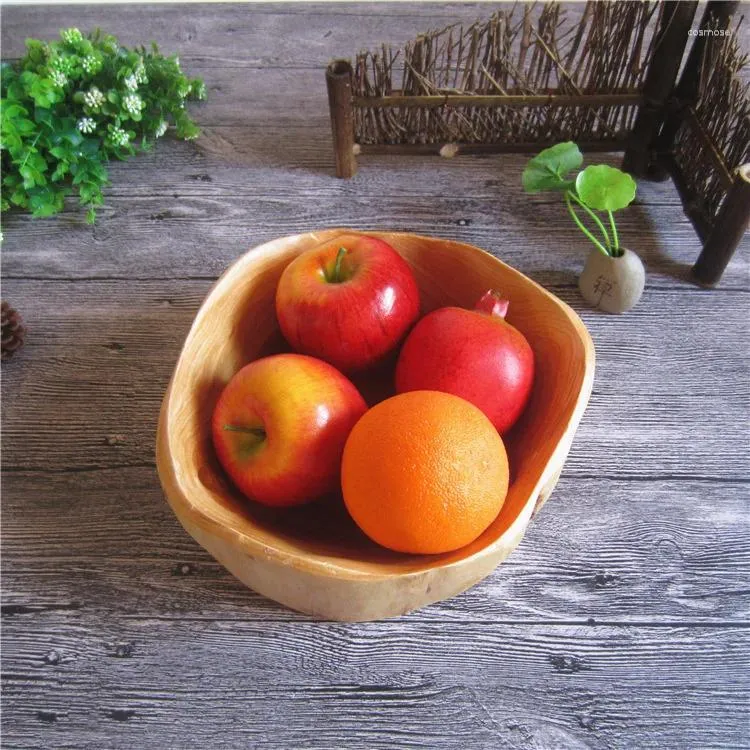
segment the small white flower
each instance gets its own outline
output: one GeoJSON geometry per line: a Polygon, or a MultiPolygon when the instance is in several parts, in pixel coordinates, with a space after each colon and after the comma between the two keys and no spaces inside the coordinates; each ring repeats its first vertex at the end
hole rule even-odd
{"type": "Polygon", "coordinates": [[[88,134],[94,132],[96,125],[95,119],[88,117],[83,117],[78,121],[77,126],[78,130],[84,134],[88,134]]]}
{"type": "Polygon", "coordinates": [[[61,32],[61,37],[65,42],[69,44],[73,44],[82,41],[83,37],[79,29],[72,27],[61,32]]]}
{"type": "Polygon", "coordinates": [[[138,81],[135,75],[131,74],[124,79],[124,84],[126,88],[130,91],[136,91],[138,87],[138,81]]]}
{"type": "Polygon", "coordinates": [[[58,71],[67,75],[71,72],[74,65],[71,57],[56,56],[50,60],[49,64],[51,69],[58,71]]]}
{"type": "Polygon", "coordinates": [[[144,84],[148,82],[148,79],[146,75],[145,67],[141,60],[136,67],[134,74],[136,80],[138,84],[144,84]]]}
{"type": "Polygon", "coordinates": [[[109,141],[116,146],[124,146],[128,144],[129,140],[129,136],[127,132],[118,127],[110,125],[108,128],[109,132],[109,141]]]}
{"type": "Polygon", "coordinates": [[[94,86],[84,93],[84,103],[92,109],[96,110],[104,103],[105,99],[104,95],[98,88],[94,86]]]}
{"type": "Polygon", "coordinates": [[[159,138],[163,136],[166,132],[168,127],[168,123],[162,119],[158,125],[155,132],[155,137],[159,138]]]}
{"type": "Polygon", "coordinates": [[[101,68],[101,62],[96,56],[92,55],[88,55],[82,59],[82,66],[85,72],[92,74],[98,72],[101,68]]]}
{"type": "Polygon", "coordinates": [[[129,94],[123,98],[123,106],[131,115],[140,113],[145,105],[141,97],[136,94],[129,94]]]}
{"type": "Polygon", "coordinates": [[[62,71],[58,70],[53,70],[50,75],[50,78],[55,86],[59,88],[63,87],[67,84],[68,80],[67,76],[62,71]]]}

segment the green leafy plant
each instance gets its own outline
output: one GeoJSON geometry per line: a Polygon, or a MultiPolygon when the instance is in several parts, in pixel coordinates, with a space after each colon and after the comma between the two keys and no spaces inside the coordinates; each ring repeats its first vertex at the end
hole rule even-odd
{"type": "Polygon", "coordinates": [[[569,213],[580,230],[603,254],[617,258],[623,254],[613,214],[629,205],[635,197],[636,183],[630,175],[608,165],[591,165],[579,172],[573,179],[569,174],[582,166],[583,157],[577,145],[572,142],[564,142],[544,150],[529,161],[522,175],[522,183],[526,193],[536,193],[544,191],[557,191],[563,194],[569,213]],[[578,213],[579,209],[591,221],[600,235],[600,240],[586,226],[578,213]],[[604,212],[609,227],[609,232],[597,212],[604,212]]]}
{"type": "Polygon", "coordinates": [[[2,212],[14,205],[31,212],[36,218],[61,212],[66,195],[76,191],[81,204],[87,208],[87,222],[95,222],[96,207],[103,204],[102,188],[109,184],[106,165],[110,159],[125,159],[147,149],[171,127],[178,138],[193,139],[201,132],[186,112],[186,101],[204,99],[207,91],[202,80],[184,76],[176,56],[164,57],[153,42],[149,51],[142,47],[131,50],[120,45],[114,36],[96,31],[86,37],[75,27],[60,32],[60,41],[47,43],[33,39],[26,40],[26,55],[15,64],[3,63],[1,73],[0,151],[2,158],[2,212]]]}

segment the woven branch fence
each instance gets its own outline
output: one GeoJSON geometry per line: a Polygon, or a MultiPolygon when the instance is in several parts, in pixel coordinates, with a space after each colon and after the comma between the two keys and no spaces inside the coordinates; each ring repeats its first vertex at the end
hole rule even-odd
{"type": "Polygon", "coordinates": [[[624,0],[603,3],[590,0],[574,19],[562,2],[518,4],[468,26],[455,25],[421,35],[397,51],[388,46],[359,53],[353,61],[335,60],[326,72],[338,177],[353,177],[358,154],[395,153],[454,155],[481,152],[533,152],[565,140],[575,140],[584,151],[624,151],[623,167],[637,176],[671,175],[705,248],[692,271],[705,285],[717,282],[750,221],[750,141],[750,99],[741,75],[748,62],[738,47],[740,21],[730,28],[738,2],[711,0],[705,4],[702,19],[696,19],[698,1],[624,0]]]}
{"type": "Polygon", "coordinates": [[[702,196],[703,206],[696,205],[695,210],[704,214],[702,221],[707,224],[717,214],[727,190],[731,187],[733,180],[731,172],[750,158],[750,99],[748,95],[748,83],[743,83],[740,74],[748,63],[748,55],[741,55],[735,38],[730,37],[728,41],[711,46],[704,58],[699,77],[699,91],[694,105],[689,107],[674,141],[674,160],[685,176],[687,185],[697,195],[702,196]]]}
{"type": "MultiPolygon", "coordinates": [[[[700,56],[695,56],[695,70],[686,67],[682,78],[693,87],[694,95],[684,101],[670,149],[665,147],[660,157],[672,175],[682,198],[684,208],[705,245],[694,270],[697,276],[709,284],[718,281],[746,229],[750,212],[750,83],[747,78],[749,58],[738,48],[740,21],[734,27],[733,33],[711,38],[700,56]]],[[[706,26],[709,31],[721,31],[714,19],[706,26]]]]}
{"type": "Polygon", "coordinates": [[[421,36],[395,52],[388,45],[376,52],[362,52],[356,57],[352,83],[355,137],[358,144],[534,144],[571,139],[582,141],[623,141],[632,129],[655,39],[653,28],[663,9],[655,2],[589,3],[579,21],[571,20],[560,3],[537,6],[514,6],[512,10],[495,12],[487,22],[473,24],[467,28],[457,25],[421,36]]]}

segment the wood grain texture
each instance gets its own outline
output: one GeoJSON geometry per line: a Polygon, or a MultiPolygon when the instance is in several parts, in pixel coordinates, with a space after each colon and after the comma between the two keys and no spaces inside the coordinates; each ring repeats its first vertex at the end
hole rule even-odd
{"type": "Polygon", "coordinates": [[[257,5],[2,6],[2,56],[20,55],[24,36],[53,37],[62,26],[100,24],[130,45],[143,41],[142,29],[210,85],[210,101],[193,110],[205,133],[193,144],[163,140],[154,153],[111,167],[112,184],[99,223],[91,229],[73,203],[57,218],[37,221],[4,215],[3,296],[19,309],[30,327],[27,344],[2,370],[3,436],[2,747],[100,750],[104,748],[456,748],[746,748],[750,603],[747,584],[748,484],[750,477],[750,244],[744,239],[716,291],[699,290],[685,279],[701,248],[670,183],[640,183],[638,201],[619,221],[624,244],[642,253],[647,267],[647,290],[637,308],[622,317],[601,315],[584,306],[574,286],[588,250],[555,200],[523,197],[518,186],[525,157],[360,157],[360,173],[351,181],[335,180],[323,69],[329,60],[386,41],[397,43],[427,29],[487,15],[485,4],[276,4],[257,5]],[[291,232],[338,225],[420,232],[480,245],[549,288],[580,312],[598,347],[595,388],[558,487],[513,555],[488,579],[461,595],[385,625],[318,624],[249,592],[186,535],[163,500],[153,461],[157,409],[190,322],[218,274],[248,247],[291,232]]]}
{"type": "MultiPolygon", "coordinates": [[[[83,32],[98,26],[116,35],[122,44],[132,47],[154,39],[167,55],[178,52],[185,65],[207,66],[240,65],[250,68],[282,67],[296,69],[313,68],[320,72],[331,59],[338,57],[352,58],[360,49],[378,47],[384,42],[400,45],[429,29],[438,29],[457,21],[467,24],[487,17],[489,6],[482,3],[374,3],[365,9],[362,4],[324,3],[262,3],[228,12],[215,4],[190,4],[188,13],[178,6],[143,9],[133,6],[81,5],[63,8],[57,7],[5,8],[2,28],[3,58],[14,58],[23,54],[23,43],[32,28],[37,38],[54,39],[62,28],[77,25],[83,32]]],[[[581,14],[581,5],[570,4],[568,11],[571,18],[581,14]]],[[[491,10],[513,7],[507,3],[492,3],[491,10]]]]}
{"type": "MultiPolygon", "coordinates": [[[[5,218],[4,269],[5,277],[28,276],[61,278],[126,277],[136,275],[149,278],[217,277],[237,255],[266,240],[315,227],[349,226],[355,229],[385,229],[427,234],[480,245],[541,283],[574,282],[588,254],[587,242],[567,216],[563,203],[548,196],[524,196],[520,190],[520,178],[526,159],[520,155],[458,157],[451,161],[433,157],[370,157],[353,180],[335,180],[328,120],[324,119],[315,130],[297,126],[288,131],[273,125],[282,143],[273,142],[266,127],[211,129],[195,144],[165,141],[156,152],[111,167],[112,185],[94,228],[85,224],[83,211],[70,200],[64,213],[52,219],[37,220],[15,213],[5,218]]],[[[671,184],[641,183],[639,202],[621,214],[618,223],[622,243],[641,254],[652,285],[672,285],[687,278],[701,246],[671,184]]],[[[722,289],[749,287],[750,239],[745,238],[722,279],[722,289]]]]}
{"type": "Polygon", "coordinates": [[[270,635],[267,623],[165,622],[158,620],[82,620],[76,613],[35,616],[36,627],[47,636],[43,650],[23,625],[31,616],[18,616],[5,627],[14,635],[6,652],[5,711],[16,716],[14,735],[23,747],[156,747],[159,735],[174,747],[245,747],[454,748],[459,743],[475,748],[608,748],[613,747],[682,748],[687,732],[699,747],[742,747],[744,740],[743,700],[747,697],[745,630],[722,628],[573,627],[455,624],[443,633],[428,625],[412,624],[322,626],[310,622],[276,626],[270,635]],[[625,738],[616,716],[645,717],[632,722],[625,738]],[[701,711],[702,721],[694,726],[687,707],[701,711]],[[470,660],[456,642],[472,643],[470,660]],[[677,695],[684,711],[670,710],[677,695]]]}
{"type": "MultiPolygon", "coordinates": [[[[747,484],[677,479],[580,479],[565,471],[552,497],[535,519],[517,551],[488,579],[460,596],[411,615],[403,621],[494,622],[584,624],[590,619],[607,624],[728,624],[744,622],[750,613],[750,598],[745,579],[750,556],[744,541],[749,518],[747,484]]],[[[164,501],[153,466],[45,474],[38,472],[7,472],[3,481],[4,555],[3,603],[11,613],[81,610],[83,616],[154,617],[170,619],[198,619],[294,621],[306,618],[249,592],[186,535],[164,501]]]]}

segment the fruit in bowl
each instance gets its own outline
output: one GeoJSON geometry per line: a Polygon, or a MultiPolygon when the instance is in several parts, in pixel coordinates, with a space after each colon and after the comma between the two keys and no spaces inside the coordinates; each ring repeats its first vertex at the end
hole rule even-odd
{"type": "Polygon", "coordinates": [[[300,505],[338,488],[341,457],[345,442],[352,428],[367,408],[363,398],[352,383],[332,366],[318,359],[298,354],[279,354],[255,360],[238,371],[224,389],[213,412],[212,425],[213,442],[220,462],[237,487],[250,499],[274,507],[300,505]]]}
{"type": "Polygon", "coordinates": [[[386,399],[373,407],[356,423],[345,445],[342,466],[342,485],[344,501],[355,522],[371,539],[392,550],[416,554],[436,554],[454,551],[474,541],[495,520],[504,502],[508,487],[508,459],[502,439],[482,411],[464,399],[438,391],[414,391],[386,399]]]}
{"type": "Polygon", "coordinates": [[[276,312],[282,333],[295,351],[321,358],[344,372],[360,371],[379,362],[400,343],[419,315],[419,292],[412,271],[404,259],[386,242],[376,237],[353,234],[341,234],[302,253],[286,267],[279,281],[276,296],[276,312]]]}
{"type": "Polygon", "coordinates": [[[254,590],[288,606],[318,617],[339,620],[372,620],[397,615],[459,593],[488,575],[519,543],[535,510],[546,500],[555,485],[591,391],[594,369],[594,346],[581,320],[567,305],[528,278],[477,247],[438,238],[396,233],[374,233],[407,261],[418,286],[422,307],[427,312],[447,306],[471,307],[487,288],[501,289],[510,304],[506,319],[527,338],[535,357],[534,383],[526,408],[505,442],[512,478],[499,513],[477,538],[454,551],[428,555],[395,552],[375,543],[362,533],[342,506],[333,500],[278,510],[251,503],[227,480],[213,448],[210,416],[228,381],[247,363],[279,350],[280,337],[275,308],[276,288],[285,269],[300,255],[325,243],[352,236],[352,230],[332,229],[277,239],[250,250],[225,272],[203,303],[188,334],[162,405],[157,440],[157,466],[167,500],[188,532],[238,578],[254,590]]]}
{"type": "Polygon", "coordinates": [[[397,362],[395,378],[396,390],[400,393],[417,390],[435,390],[457,395],[471,402],[483,411],[501,434],[507,432],[521,416],[530,396],[534,377],[534,357],[532,349],[524,335],[505,320],[510,303],[494,291],[487,291],[471,310],[450,306],[434,310],[419,321],[405,341],[397,362]]]}

